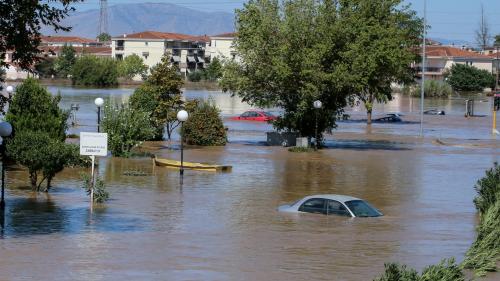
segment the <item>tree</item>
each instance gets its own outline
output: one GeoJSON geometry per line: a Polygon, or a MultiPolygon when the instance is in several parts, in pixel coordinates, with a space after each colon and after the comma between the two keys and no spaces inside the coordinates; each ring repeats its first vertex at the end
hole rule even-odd
{"type": "Polygon", "coordinates": [[[132,55],[125,57],[123,61],[122,61],[118,64],[118,68],[119,76],[129,80],[133,79],[135,76],[139,75],[144,77],[148,69],[148,66],[144,64],[143,59],[137,55],[136,54],[132,54],[132,55]]]}
{"type": "Polygon", "coordinates": [[[215,57],[208,66],[205,70],[204,73],[205,79],[209,81],[216,81],[223,76],[222,75],[223,66],[220,60],[216,57],[215,57]]]}
{"type": "MultiPolygon", "coordinates": [[[[68,31],[72,28],[61,25],[61,21],[69,15],[74,9],[71,4],[84,0],[60,0],[46,1],[36,0],[32,1],[2,0],[0,4],[0,68],[6,66],[5,57],[7,50],[14,50],[13,55],[13,61],[18,64],[25,70],[30,70],[30,66],[34,64],[38,58],[41,51],[38,47],[40,43],[41,29],[42,24],[51,28],[57,31],[68,31]]],[[[8,99],[0,95],[0,108],[4,114],[4,106],[8,99]]],[[[0,84],[4,80],[0,80],[0,84]]]]}
{"type": "Polygon", "coordinates": [[[209,102],[201,102],[191,111],[188,120],[184,123],[182,131],[183,139],[189,144],[207,146],[219,146],[227,144],[227,135],[221,118],[220,117],[220,110],[213,104],[209,102]]]}
{"type": "Polygon", "coordinates": [[[102,86],[104,87],[116,85],[118,82],[118,70],[117,63],[115,60],[108,58],[101,58],[91,55],[86,55],[78,58],[73,66],[71,73],[71,77],[73,84],[77,85],[86,86],[102,86]]]}
{"type": "Polygon", "coordinates": [[[388,1],[378,0],[351,0],[344,3],[340,8],[340,19],[339,23],[348,39],[346,49],[342,56],[345,61],[349,62],[349,70],[356,78],[354,82],[358,99],[364,103],[367,113],[367,123],[371,125],[373,106],[375,102],[386,102],[392,99],[391,83],[409,83],[414,80],[414,71],[411,67],[412,62],[418,61],[418,56],[413,47],[419,45],[423,27],[422,22],[408,6],[402,6],[402,0],[392,0],[388,1]]]}
{"type": "Polygon", "coordinates": [[[238,35],[235,41],[235,48],[241,58],[241,64],[231,63],[225,69],[221,84],[223,88],[237,94],[246,102],[261,107],[282,107],[285,113],[272,124],[279,130],[295,131],[306,137],[313,137],[315,133],[315,119],[316,113],[312,103],[319,99],[324,103],[318,118],[319,133],[335,126],[335,116],[341,113],[346,103],[346,97],[352,92],[349,83],[347,67],[339,58],[339,45],[346,44],[336,25],[336,7],[328,1],[321,2],[309,0],[297,1],[251,0],[245,4],[243,9],[236,11],[236,23],[238,35]]]}
{"type": "Polygon", "coordinates": [[[7,141],[6,149],[7,155],[19,164],[28,168],[32,188],[39,191],[42,183],[47,180],[47,191],[50,186],[52,180],[55,175],[66,167],[79,162],[78,150],[76,146],[65,143],[67,124],[68,112],[62,110],[57,106],[60,100],[60,96],[52,97],[51,94],[34,79],[28,79],[18,87],[9,108],[6,118],[12,125],[14,134],[7,141]],[[38,175],[42,175],[41,181],[38,181],[38,175]]]}
{"type": "Polygon", "coordinates": [[[481,5],[481,18],[479,24],[478,30],[476,30],[476,43],[483,49],[481,50],[487,49],[485,48],[489,46],[490,40],[490,28],[484,13],[484,8],[482,4],[481,5]]]}
{"type": "Polygon", "coordinates": [[[58,77],[67,78],[68,76],[71,72],[73,67],[76,62],[77,58],[76,57],[76,52],[74,48],[72,46],[64,45],[61,50],[59,57],[55,60],[54,65],[54,69],[58,77]]]}
{"type": "Polygon", "coordinates": [[[498,35],[497,35],[493,38],[495,38],[494,45],[494,46],[499,47],[500,47],[500,34],[498,35]]]}
{"type": "Polygon", "coordinates": [[[35,64],[35,68],[36,72],[40,78],[52,78],[52,77],[57,75],[55,68],[55,59],[47,57],[48,58],[44,58],[40,61],[35,64]]]}
{"type": "Polygon", "coordinates": [[[494,87],[495,83],[495,77],[489,72],[485,70],[481,70],[473,66],[462,64],[454,64],[451,68],[445,75],[449,84],[451,85],[454,90],[459,91],[481,91],[485,88],[494,87]]]}
{"type": "Polygon", "coordinates": [[[107,33],[101,33],[101,34],[97,36],[98,41],[101,42],[107,42],[111,41],[111,35],[110,35],[107,33]]]}
{"type": "Polygon", "coordinates": [[[122,105],[113,105],[108,102],[104,107],[104,117],[101,124],[104,132],[108,133],[108,144],[113,156],[122,157],[129,157],[131,150],[141,144],[145,140],[151,139],[154,135],[155,129],[151,124],[149,117],[149,113],[142,110],[133,109],[126,104],[122,105]]]}
{"type": "Polygon", "coordinates": [[[133,110],[141,110],[149,113],[152,126],[156,128],[156,132],[150,140],[159,140],[163,139],[165,124],[168,123],[173,126],[172,115],[179,104],[183,104],[181,97],[181,88],[183,84],[182,79],[178,73],[178,69],[171,64],[168,56],[164,56],[159,64],[151,69],[151,73],[143,85],[137,88],[134,93],[130,98],[130,105],[133,110]]]}

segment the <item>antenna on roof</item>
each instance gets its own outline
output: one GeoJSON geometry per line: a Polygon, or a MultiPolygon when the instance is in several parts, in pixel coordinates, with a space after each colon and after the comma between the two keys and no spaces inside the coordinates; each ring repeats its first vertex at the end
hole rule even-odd
{"type": "Polygon", "coordinates": [[[108,5],[107,0],[100,0],[100,18],[99,25],[98,36],[104,33],[106,34],[110,34],[108,32],[108,5]]]}

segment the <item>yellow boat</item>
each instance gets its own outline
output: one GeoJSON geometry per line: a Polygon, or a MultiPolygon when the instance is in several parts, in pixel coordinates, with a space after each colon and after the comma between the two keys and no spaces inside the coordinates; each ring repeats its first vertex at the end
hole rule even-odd
{"type": "MultiPolygon", "coordinates": [[[[184,169],[198,170],[202,171],[221,172],[228,172],[232,170],[232,166],[217,165],[200,163],[187,162],[183,162],[183,165],[184,169]]],[[[158,158],[154,157],[154,162],[156,166],[161,166],[175,168],[180,168],[181,166],[181,162],[176,160],[158,158]]]]}

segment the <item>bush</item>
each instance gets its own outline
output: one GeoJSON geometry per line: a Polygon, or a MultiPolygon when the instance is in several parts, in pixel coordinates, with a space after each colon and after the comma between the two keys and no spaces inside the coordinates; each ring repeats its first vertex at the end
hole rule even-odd
{"type": "Polygon", "coordinates": [[[55,60],[52,58],[44,58],[35,65],[35,70],[39,77],[42,78],[52,78],[52,76],[57,76],[57,73],[55,69],[55,60]]]}
{"type": "MultiPolygon", "coordinates": [[[[94,194],[93,201],[96,203],[103,203],[109,199],[109,194],[106,190],[104,182],[101,178],[97,177],[96,177],[95,181],[94,190],[94,194]]],[[[91,175],[85,173],[81,173],[80,175],[82,179],[83,183],[82,189],[83,188],[86,192],[89,197],[91,195],[92,187],[92,180],[91,175]]]]}
{"type": "Polygon", "coordinates": [[[475,188],[478,194],[474,201],[476,208],[479,212],[480,218],[479,226],[477,228],[477,236],[476,240],[466,254],[466,257],[463,263],[464,268],[476,270],[477,276],[482,276],[487,272],[497,270],[497,263],[500,257],[500,167],[496,163],[494,167],[487,171],[485,177],[479,180],[475,188]]]}
{"type": "Polygon", "coordinates": [[[429,266],[423,270],[420,276],[416,270],[406,267],[406,265],[401,265],[394,263],[385,264],[385,272],[378,278],[374,280],[379,281],[452,281],[464,281],[465,279],[464,275],[453,258],[451,259],[442,261],[438,264],[429,266]]]}
{"type": "Polygon", "coordinates": [[[196,70],[196,71],[189,73],[187,77],[189,81],[194,82],[200,82],[203,78],[205,75],[203,70],[196,70]]]}
{"type": "Polygon", "coordinates": [[[126,105],[112,105],[107,102],[104,108],[104,117],[101,124],[104,132],[108,133],[108,145],[110,150],[114,156],[123,157],[129,157],[131,150],[139,145],[144,141],[152,138],[155,132],[154,128],[151,124],[148,112],[133,109],[126,105]]]}
{"type": "Polygon", "coordinates": [[[181,133],[185,141],[189,144],[207,146],[216,146],[225,145],[227,142],[227,135],[222,120],[219,115],[220,111],[217,107],[209,102],[201,102],[195,107],[194,111],[190,113],[189,119],[185,122],[181,133]]]}
{"type": "Polygon", "coordinates": [[[133,79],[136,75],[139,75],[143,77],[145,76],[148,69],[147,65],[145,65],[142,58],[135,54],[132,54],[132,55],[125,57],[124,60],[118,63],[118,68],[119,76],[129,80],[133,79]]]}
{"type": "Polygon", "coordinates": [[[62,47],[60,55],[57,58],[54,63],[54,69],[56,73],[56,76],[63,78],[67,78],[69,74],[71,74],[72,69],[76,62],[77,61],[75,49],[71,46],[66,45],[62,47]]]}
{"type": "MultiPolygon", "coordinates": [[[[432,80],[426,80],[424,86],[424,97],[429,98],[429,97],[444,98],[451,96],[453,93],[453,89],[448,83],[440,81],[432,80]]],[[[417,85],[416,87],[406,86],[403,89],[403,93],[408,93],[415,97],[421,97],[421,85],[417,85]]]]}
{"type": "Polygon", "coordinates": [[[451,85],[454,90],[459,91],[481,91],[485,88],[493,88],[495,84],[495,77],[489,72],[485,70],[481,70],[473,66],[466,65],[462,64],[454,64],[446,75],[448,83],[451,85]]]}
{"type": "Polygon", "coordinates": [[[118,70],[117,63],[115,60],[108,58],[99,58],[95,56],[83,56],[78,58],[71,71],[72,79],[73,84],[83,86],[112,86],[118,84],[118,70]]]}

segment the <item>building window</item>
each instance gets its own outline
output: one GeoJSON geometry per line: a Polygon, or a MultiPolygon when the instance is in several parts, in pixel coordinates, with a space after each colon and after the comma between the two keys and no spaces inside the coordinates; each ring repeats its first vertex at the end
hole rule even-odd
{"type": "Polygon", "coordinates": [[[143,52],[142,54],[145,59],[147,59],[149,55],[149,52],[143,52]]]}
{"type": "Polygon", "coordinates": [[[473,62],[471,61],[466,61],[466,65],[471,66],[473,65],[473,62]]]}
{"type": "Polygon", "coordinates": [[[116,54],[116,56],[115,56],[117,60],[122,61],[123,59],[123,54],[116,54]]]}
{"type": "Polygon", "coordinates": [[[148,43],[146,40],[145,45],[146,46],[148,46],[149,41],[148,43]]]}

